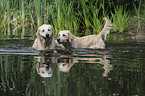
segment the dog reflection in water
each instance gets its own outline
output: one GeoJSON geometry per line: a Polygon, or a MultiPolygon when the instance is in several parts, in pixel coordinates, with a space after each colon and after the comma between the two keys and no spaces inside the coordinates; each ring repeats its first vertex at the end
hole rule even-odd
{"type": "MultiPolygon", "coordinates": [[[[103,67],[104,71],[102,75],[103,77],[107,77],[109,72],[113,69],[113,67],[110,63],[109,65],[110,61],[105,58],[111,58],[105,55],[102,56],[104,57],[96,58],[82,58],[68,57],[64,57],[58,60],[58,66],[60,71],[65,72],[69,72],[71,68],[72,68],[75,63],[79,63],[79,61],[84,61],[84,63],[94,64],[98,64],[105,65],[103,67]]],[[[87,56],[89,56],[88,54],[87,56]]]]}
{"type": "Polygon", "coordinates": [[[84,61],[84,63],[89,63],[89,64],[101,64],[101,65],[105,65],[103,67],[104,68],[104,71],[102,75],[103,77],[107,77],[109,72],[113,69],[112,65],[108,63],[110,63],[110,61],[105,58],[111,58],[110,56],[108,57],[104,55],[103,56],[98,58],[98,56],[97,55],[79,55],[80,56],[80,58],[77,58],[72,56],[67,56],[67,55],[60,56],[60,58],[56,60],[55,60],[55,57],[51,56],[50,53],[47,54],[47,53],[44,53],[42,54],[41,52],[40,56],[35,57],[37,59],[36,70],[37,70],[37,72],[41,77],[52,77],[54,69],[53,68],[54,63],[56,63],[59,69],[59,71],[61,71],[61,72],[69,72],[75,63],[79,63],[79,61],[84,61]],[[88,56],[90,57],[93,56],[93,58],[87,58],[88,56]],[[83,56],[83,58],[81,58],[83,56]],[[86,57],[85,59],[84,57],[86,57]],[[95,59],[94,57],[96,57],[95,59]],[[57,62],[54,62],[57,61],[57,62]],[[99,60],[99,61],[98,61],[99,60]]]}
{"type": "Polygon", "coordinates": [[[42,77],[52,77],[53,71],[53,65],[55,61],[55,57],[50,57],[43,55],[39,55],[41,56],[35,57],[37,60],[36,69],[38,74],[42,77]]]}
{"type": "MultiPolygon", "coordinates": [[[[55,62],[55,57],[52,57],[50,54],[44,53],[43,52],[39,54],[41,55],[34,58],[38,59],[37,60],[36,69],[38,74],[42,77],[52,77],[53,73],[53,66],[55,62]]],[[[58,62],[58,66],[60,70],[60,71],[65,72],[69,72],[70,68],[74,65],[76,61],[74,57],[73,59],[71,58],[70,58],[66,57],[68,58],[63,59],[65,58],[61,59],[59,59],[58,62]],[[62,62],[59,62],[60,61],[62,62]]]]}
{"type": "Polygon", "coordinates": [[[69,72],[72,66],[76,63],[77,63],[76,58],[72,57],[68,57],[70,58],[66,58],[60,59],[58,61],[58,66],[60,71],[65,72],[69,72]]]}
{"type": "Polygon", "coordinates": [[[105,58],[101,58],[103,59],[100,59],[100,64],[103,64],[104,65],[103,69],[104,67],[104,73],[102,75],[103,77],[107,77],[109,72],[113,69],[113,67],[110,63],[109,65],[110,61],[105,58]]]}

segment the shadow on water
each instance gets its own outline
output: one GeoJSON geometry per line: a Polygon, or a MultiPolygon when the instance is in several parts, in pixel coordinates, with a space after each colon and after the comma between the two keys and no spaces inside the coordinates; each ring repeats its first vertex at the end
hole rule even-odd
{"type": "Polygon", "coordinates": [[[145,44],[141,43],[118,43],[106,42],[106,49],[101,50],[97,49],[98,50],[90,49],[74,49],[70,52],[66,52],[65,50],[60,49],[44,51],[36,51],[31,48],[33,41],[25,39],[10,39],[8,40],[0,40],[0,83],[0,92],[1,96],[24,96],[22,95],[29,96],[65,96],[99,96],[97,95],[106,96],[113,96],[111,95],[118,96],[143,96],[144,94],[145,78],[144,73],[145,75],[145,60],[144,62],[145,56],[145,44]]]}

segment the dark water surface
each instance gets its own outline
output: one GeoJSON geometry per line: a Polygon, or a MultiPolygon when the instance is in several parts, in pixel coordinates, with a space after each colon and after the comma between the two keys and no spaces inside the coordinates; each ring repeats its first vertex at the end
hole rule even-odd
{"type": "Polygon", "coordinates": [[[145,43],[139,42],[116,42],[110,41],[106,42],[106,49],[101,50],[97,49],[96,50],[88,49],[74,49],[73,52],[65,52],[64,50],[60,49],[44,51],[38,51],[31,49],[33,42],[32,40],[24,39],[1,39],[0,42],[0,96],[145,96],[145,43]]]}

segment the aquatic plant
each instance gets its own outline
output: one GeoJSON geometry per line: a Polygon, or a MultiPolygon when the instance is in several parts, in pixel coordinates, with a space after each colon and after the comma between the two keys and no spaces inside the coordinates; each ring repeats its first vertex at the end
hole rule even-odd
{"type": "Polygon", "coordinates": [[[77,19],[74,13],[75,13],[73,9],[73,5],[70,1],[70,3],[66,3],[65,1],[61,0],[55,0],[54,5],[49,5],[50,18],[51,16],[52,18],[53,19],[51,23],[54,27],[55,32],[55,36],[57,36],[57,33],[62,30],[70,30],[71,32],[76,34],[76,32],[79,26],[78,25],[77,19]]]}
{"type": "Polygon", "coordinates": [[[142,0],[139,0],[139,5],[137,9],[137,7],[133,2],[134,10],[134,11],[137,17],[137,21],[138,29],[140,29],[141,25],[141,17],[140,16],[141,12],[141,8],[142,0]]]}
{"type": "Polygon", "coordinates": [[[128,22],[128,17],[129,19],[128,11],[127,13],[124,7],[119,7],[118,5],[115,9],[115,11],[116,12],[112,13],[113,25],[114,23],[113,28],[113,30],[115,31],[119,30],[117,31],[122,32],[124,31],[126,26],[128,22]]]}
{"type": "Polygon", "coordinates": [[[6,0],[0,0],[0,35],[2,38],[5,34],[6,36],[6,31],[3,30],[7,27],[4,28],[4,26],[7,26],[5,25],[6,19],[6,7],[7,3],[6,0]]]}
{"type": "MultiPolygon", "coordinates": [[[[18,35],[18,11],[15,11],[15,16],[13,17],[14,19],[14,23],[13,24],[15,27],[13,31],[13,35],[15,32],[15,36],[18,37],[19,33],[18,35]]],[[[24,31],[24,30],[23,29],[23,31],[24,31]]]]}
{"type": "Polygon", "coordinates": [[[84,0],[85,1],[79,1],[80,6],[82,10],[82,13],[80,10],[80,16],[81,14],[82,18],[84,21],[85,29],[86,27],[85,35],[89,35],[90,30],[89,32],[90,22],[90,9],[89,2],[88,2],[84,0]],[[87,3],[88,3],[88,4],[87,5],[87,3]]]}
{"type": "Polygon", "coordinates": [[[8,36],[11,36],[11,32],[10,23],[11,16],[9,15],[11,15],[10,10],[9,0],[7,3],[7,12],[6,10],[7,16],[7,24],[8,30],[7,28],[8,36]]]}
{"type": "Polygon", "coordinates": [[[34,4],[37,17],[37,27],[40,27],[42,23],[41,10],[41,0],[34,0],[34,4]]]}
{"type": "Polygon", "coordinates": [[[102,22],[103,17],[107,17],[106,13],[105,4],[104,6],[104,1],[102,2],[97,1],[94,6],[92,3],[91,6],[91,13],[93,13],[91,17],[90,17],[92,21],[91,26],[93,29],[93,34],[99,34],[97,33],[101,32],[102,28],[103,28],[102,23],[103,25],[103,20],[102,22]],[[102,16],[100,16],[100,10],[102,12],[102,16]],[[97,5],[100,5],[98,8],[97,5]]]}
{"type": "MultiPolygon", "coordinates": [[[[21,36],[21,37],[29,35],[33,35],[34,36],[39,26],[40,26],[44,23],[46,24],[50,24],[54,27],[55,37],[56,37],[58,32],[61,30],[70,30],[74,35],[78,35],[78,33],[83,34],[81,35],[97,34],[101,31],[104,23],[105,22],[101,19],[104,17],[112,18],[114,24],[113,31],[119,30],[118,31],[122,32],[124,31],[127,24],[128,18],[128,13],[125,8],[122,8],[125,6],[118,6],[114,5],[116,7],[110,8],[109,6],[113,5],[110,1],[106,3],[104,0],[91,0],[93,1],[85,0],[82,1],[78,0],[66,0],[68,1],[60,0],[56,0],[52,1],[48,0],[29,0],[31,1],[25,0],[0,0],[0,29],[1,32],[0,35],[2,37],[10,35],[14,35],[13,36],[13,37],[17,37],[21,36]],[[79,33],[78,29],[82,30],[79,33]],[[12,33],[13,30],[13,34],[12,33]]],[[[140,14],[141,4],[138,8],[134,3],[134,8],[138,18],[140,14]]],[[[140,26],[140,19],[138,19],[138,26],[140,26]]]]}
{"type": "Polygon", "coordinates": [[[22,32],[21,36],[25,36],[25,11],[24,4],[24,0],[22,0],[22,6],[21,4],[22,12],[22,17],[21,15],[22,23],[22,32]]]}

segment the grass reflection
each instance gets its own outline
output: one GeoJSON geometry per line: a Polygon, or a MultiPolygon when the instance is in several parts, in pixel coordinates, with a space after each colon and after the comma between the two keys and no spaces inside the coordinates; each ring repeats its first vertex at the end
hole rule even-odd
{"type": "MultiPolygon", "coordinates": [[[[111,52],[107,50],[91,50],[83,49],[78,51],[76,50],[71,54],[66,54],[61,50],[54,54],[53,52],[40,52],[40,54],[34,56],[18,54],[18,55],[14,54],[8,55],[0,55],[0,77],[1,75],[0,82],[0,93],[6,95],[17,96],[15,95],[38,96],[55,96],[53,95],[62,96],[77,96],[79,95],[88,96],[91,94],[92,96],[99,95],[111,95],[115,94],[121,95],[128,94],[126,95],[134,94],[132,95],[139,94],[143,95],[142,88],[145,88],[142,86],[144,79],[143,73],[144,73],[142,68],[145,68],[143,65],[142,59],[137,59],[131,55],[129,58],[126,58],[127,53],[117,52],[115,55],[115,51],[111,52]]],[[[141,57],[137,54],[136,55],[137,57],[141,57]]],[[[126,52],[128,51],[123,51],[126,52]]]]}
{"type": "Polygon", "coordinates": [[[31,72],[37,72],[39,75],[30,74],[35,76],[30,76],[31,78],[29,84],[29,85],[27,88],[26,93],[29,93],[29,95],[43,95],[41,94],[50,95],[59,95],[63,94],[63,96],[68,96],[68,95],[72,96],[80,94],[83,94],[83,92],[87,92],[88,94],[86,95],[89,95],[89,91],[88,93],[89,88],[93,88],[91,89],[94,90],[95,93],[96,87],[98,85],[93,85],[96,80],[103,76],[105,76],[106,77],[110,71],[107,71],[109,67],[106,66],[112,66],[106,62],[104,58],[101,59],[102,56],[97,58],[93,59],[96,55],[91,58],[89,58],[89,54],[86,60],[84,56],[84,58],[81,57],[82,55],[79,56],[79,58],[77,58],[73,55],[62,55],[59,57],[54,57],[52,54],[43,52],[43,54],[40,53],[40,56],[36,56],[35,59],[35,64],[33,67],[33,71],[31,72]],[[91,64],[92,60],[97,61],[97,62],[92,63],[91,64]],[[94,76],[92,79],[91,74],[94,74],[95,78],[94,76]],[[96,63],[101,64],[101,66],[97,65],[96,63]],[[102,64],[105,65],[103,70],[102,64]],[[88,83],[86,82],[90,82],[90,84],[88,85],[88,83]],[[90,86],[87,89],[86,86],[88,86],[90,86]],[[87,61],[83,62],[84,59],[87,61]],[[36,93],[32,92],[35,90],[36,93]],[[106,75],[99,74],[102,73],[106,75]],[[94,64],[95,65],[90,65],[92,64],[94,64]],[[35,68],[36,66],[36,70],[35,68]],[[105,68],[105,72],[104,70],[105,68]],[[93,78],[93,82],[92,80],[93,78]],[[36,91],[37,89],[37,93],[36,91]]]}

